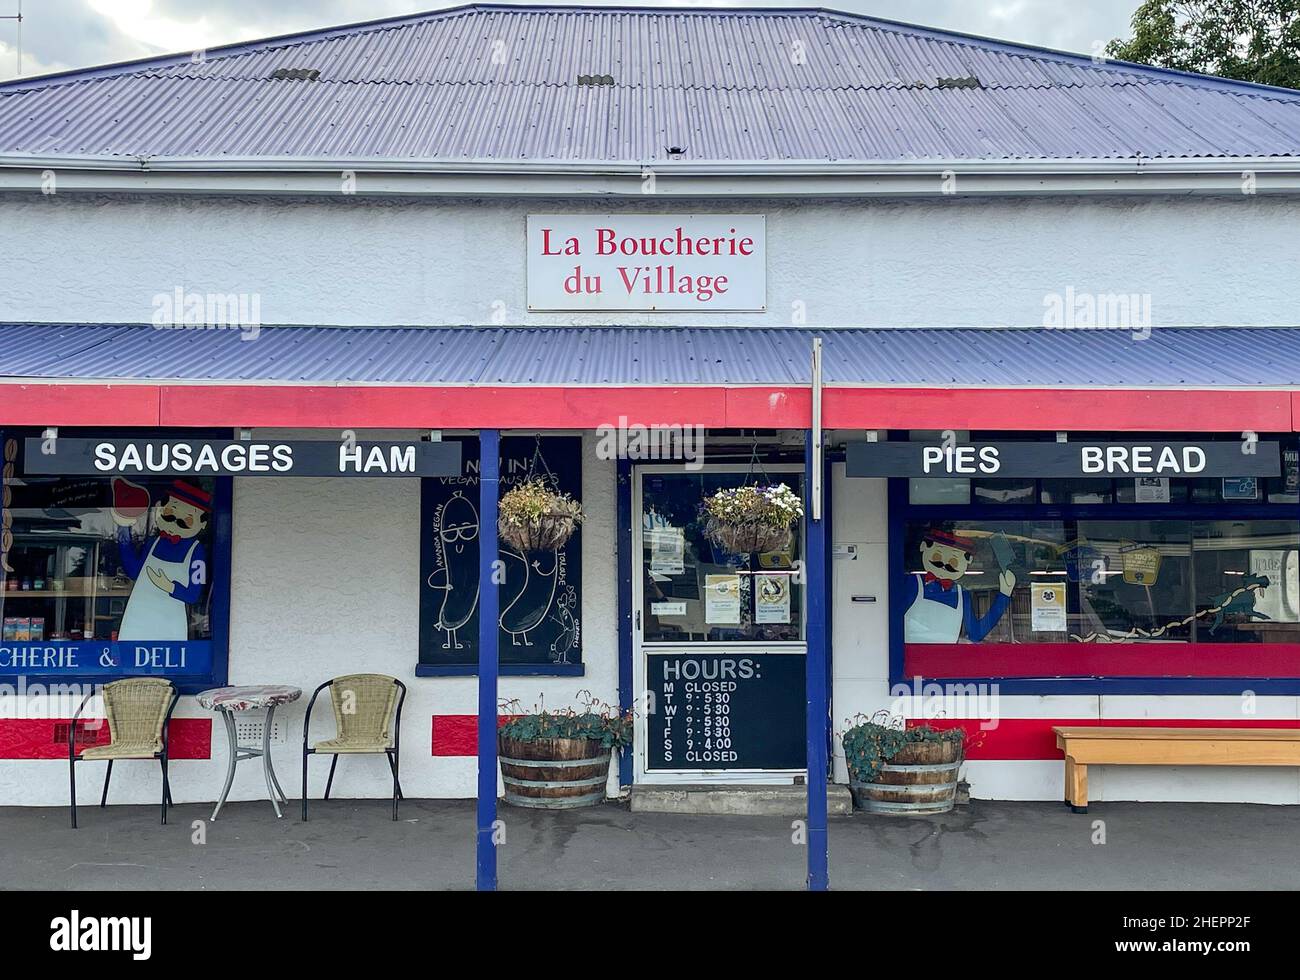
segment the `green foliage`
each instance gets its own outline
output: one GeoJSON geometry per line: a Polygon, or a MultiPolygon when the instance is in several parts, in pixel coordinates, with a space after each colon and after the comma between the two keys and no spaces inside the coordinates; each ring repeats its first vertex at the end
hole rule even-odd
{"type": "Polygon", "coordinates": [[[723,525],[757,524],[780,529],[789,529],[803,514],[802,500],[785,483],[765,486],[750,485],[721,489],[704,500],[703,509],[709,518],[723,525]]]}
{"type": "Polygon", "coordinates": [[[965,734],[962,728],[937,730],[925,725],[908,728],[900,727],[895,723],[882,724],[857,717],[841,738],[849,771],[854,780],[860,782],[872,782],[882,766],[891,760],[908,744],[964,741],[965,734]]]}
{"type": "Polygon", "coordinates": [[[1283,87],[1300,88],[1300,0],[1144,0],[1134,14],[1131,22],[1133,36],[1126,40],[1114,39],[1105,50],[1108,56],[1117,59],[1283,87]]]}
{"type": "Polygon", "coordinates": [[[499,520],[503,525],[514,526],[537,525],[544,517],[565,518],[579,524],[583,519],[582,507],[570,495],[552,490],[545,482],[539,479],[531,479],[507,491],[499,501],[499,520]]]}
{"type": "Polygon", "coordinates": [[[620,713],[616,707],[597,700],[587,690],[578,693],[581,709],[569,707],[551,711],[539,704],[525,710],[518,700],[502,702],[500,709],[502,714],[517,715],[499,729],[502,736],[523,741],[538,741],[556,738],[588,739],[598,741],[605,748],[621,749],[631,744],[633,739],[633,712],[620,713]]]}

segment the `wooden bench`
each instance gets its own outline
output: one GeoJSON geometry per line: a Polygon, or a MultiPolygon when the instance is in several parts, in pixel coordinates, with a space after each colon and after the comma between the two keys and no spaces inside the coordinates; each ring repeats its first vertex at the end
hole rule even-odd
{"type": "Polygon", "coordinates": [[[1232,728],[1087,727],[1053,727],[1058,746],[1065,753],[1065,801],[1075,813],[1086,813],[1088,805],[1088,764],[1121,765],[1300,766],[1300,729],[1232,728]]]}

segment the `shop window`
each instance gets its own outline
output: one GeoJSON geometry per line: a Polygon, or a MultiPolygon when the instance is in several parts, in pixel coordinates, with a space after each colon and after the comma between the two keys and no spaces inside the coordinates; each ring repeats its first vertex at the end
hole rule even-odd
{"type": "Polygon", "coordinates": [[[148,674],[171,677],[184,689],[224,682],[224,600],[229,563],[229,481],[207,478],[163,478],[132,480],[89,476],[24,476],[24,435],[12,430],[4,434],[3,529],[0,541],[0,618],[3,624],[0,673],[70,681],[148,674]]]}
{"type": "MultiPolygon", "coordinates": [[[[801,528],[797,526],[786,549],[739,556],[723,549],[705,535],[701,501],[721,489],[737,487],[753,480],[743,472],[709,473],[648,473],[643,477],[641,522],[644,641],[652,643],[716,642],[798,642],[804,640],[804,583],[799,571],[802,553],[801,528]]],[[[771,472],[766,479],[786,485],[797,495],[802,496],[801,474],[771,472]]]]}
{"type": "MultiPolygon", "coordinates": [[[[479,614],[479,439],[460,436],[463,474],[455,478],[429,478],[422,481],[420,625],[419,675],[430,676],[474,673],[478,662],[479,614]]],[[[502,580],[499,584],[499,656],[504,674],[582,674],[581,649],[581,529],[556,551],[524,554],[503,545],[498,550],[502,580]]],[[[582,446],[580,437],[509,436],[501,438],[501,494],[534,477],[580,501],[582,496],[582,446]]]]}

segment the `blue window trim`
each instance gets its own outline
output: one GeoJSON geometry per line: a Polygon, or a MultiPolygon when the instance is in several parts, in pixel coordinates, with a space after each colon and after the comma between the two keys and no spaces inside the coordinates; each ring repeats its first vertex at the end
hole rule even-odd
{"type": "MultiPolygon", "coordinates": [[[[562,664],[511,664],[503,663],[499,665],[498,672],[502,676],[547,676],[562,677],[585,676],[585,664],[580,663],[562,664]]],[[[478,664],[418,664],[415,668],[415,677],[450,677],[477,676],[479,672],[478,664]]]]}
{"type": "MultiPolygon", "coordinates": [[[[211,583],[212,651],[212,672],[203,676],[170,677],[181,695],[192,695],[204,690],[229,684],[230,584],[233,526],[233,477],[216,477],[214,483],[213,508],[213,561],[216,571],[211,583]]],[[[75,674],[20,674],[0,671],[0,683],[15,686],[24,678],[28,684],[58,684],[88,687],[101,685],[132,674],[125,672],[118,676],[75,674]]],[[[192,438],[230,439],[230,430],[185,430],[185,434],[192,438]]],[[[21,438],[33,432],[40,433],[40,427],[12,427],[0,430],[0,446],[10,432],[21,438]]],[[[80,434],[84,427],[67,427],[63,434],[80,434]]],[[[111,435],[119,430],[91,430],[94,434],[111,435]]],[[[158,434],[159,430],[150,430],[150,434],[158,434]]]]}
{"type": "MultiPolygon", "coordinates": [[[[889,594],[889,684],[910,686],[915,679],[906,676],[903,619],[906,612],[905,595],[895,584],[903,580],[905,570],[904,541],[907,521],[959,517],[972,520],[1121,520],[1139,517],[1148,520],[1296,519],[1300,512],[1298,505],[1242,502],[1147,504],[1030,504],[911,505],[907,478],[892,478],[888,480],[889,594]]],[[[1300,696],[1300,663],[1297,677],[1261,678],[1125,677],[1045,677],[1041,678],[981,676],[958,678],[922,678],[923,682],[946,684],[995,684],[1002,695],[1148,695],[1211,694],[1239,696],[1246,690],[1265,695],[1300,696]]],[[[890,432],[889,439],[906,439],[906,432],[890,432]]]]}

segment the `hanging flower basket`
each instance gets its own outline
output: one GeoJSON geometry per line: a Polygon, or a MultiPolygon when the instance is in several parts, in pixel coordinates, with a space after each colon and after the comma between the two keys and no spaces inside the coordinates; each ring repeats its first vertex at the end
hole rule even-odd
{"type": "Polygon", "coordinates": [[[764,486],[753,485],[719,490],[703,502],[706,535],[720,547],[731,554],[747,554],[789,550],[792,542],[794,525],[803,515],[802,500],[784,483],[764,486]]]}
{"type": "Polygon", "coordinates": [[[555,551],[565,546],[583,519],[582,505],[567,494],[553,491],[541,479],[531,479],[503,494],[499,504],[498,533],[501,541],[510,548],[525,554],[555,551]]]}

